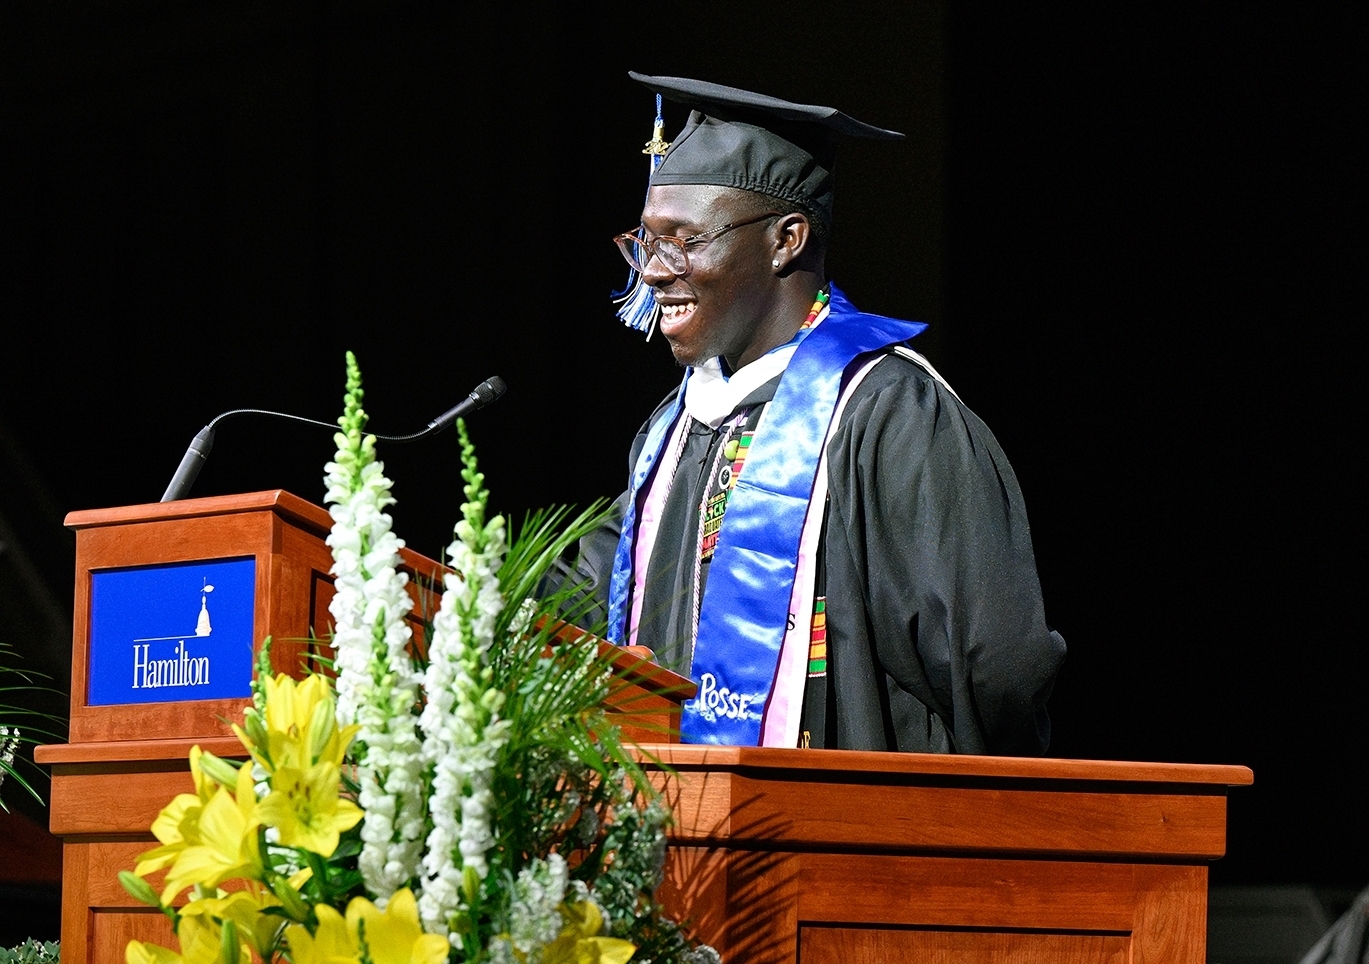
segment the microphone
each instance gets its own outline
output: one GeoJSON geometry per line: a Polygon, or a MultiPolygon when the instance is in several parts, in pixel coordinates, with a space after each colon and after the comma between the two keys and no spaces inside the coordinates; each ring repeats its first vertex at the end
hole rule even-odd
{"type": "Polygon", "coordinates": [[[215,435],[214,423],[234,412],[229,412],[216,418],[197,433],[184,455],[160,501],[167,502],[180,500],[186,496],[207,459],[212,448],[215,435]]]}
{"type": "MultiPolygon", "coordinates": [[[[218,415],[194,437],[160,501],[169,502],[185,498],[211,452],[218,422],[231,416],[243,414],[255,414],[302,422],[336,430],[336,424],[278,412],[254,409],[236,409],[218,415]]],[[[485,406],[501,397],[507,390],[506,383],[498,376],[491,376],[470,392],[468,396],[455,406],[431,421],[422,431],[403,436],[375,435],[376,439],[391,442],[408,442],[440,433],[461,417],[485,406]]]]}
{"type": "Polygon", "coordinates": [[[422,437],[441,432],[467,413],[477,410],[500,398],[507,390],[506,383],[498,376],[493,376],[479,384],[466,398],[449,410],[431,421],[425,429],[412,435],[400,437],[375,436],[381,440],[399,442],[415,440],[422,437]]]}

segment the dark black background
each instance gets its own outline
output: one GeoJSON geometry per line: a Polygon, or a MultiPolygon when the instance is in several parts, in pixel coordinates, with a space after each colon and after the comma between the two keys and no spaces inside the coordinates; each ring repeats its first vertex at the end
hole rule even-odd
{"type": "MultiPolygon", "coordinates": [[[[16,458],[0,504],[62,604],[69,607],[73,539],[59,523],[68,510],[157,500],[193,433],[220,410],[251,405],[332,420],[341,408],[344,350],[359,354],[374,431],[412,432],[494,372],[509,381],[509,395],[470,423],[499,508],[512,512],[617,493],[632,432],[678,374],[665,347],[618,327],[607,298],[626,273],[607,238],[634,225],[644,186],[652,101],[626,70],[694,76],[823,104],[911,135],[899,146],[854,144],[839,162],[832,275],[862,309],[933,322],[922,348],[1004,444],[1028,499],[1049,618],[1071,647],[1053,702],[1055,756],[1249,764],[1257,784],[1231,794],[1229,856],[1213,868],[1216,882],[1302,882],[1359,888],[1369,877],[1364,820],[1366,638],[1358,614],[1363,486],[1355,461],[1363,384],[1353,346],[1365,319],[1361,281],[1364,157],[1350,146],[1365,117],[1357,79],[1363,21],[1349,4],[686,3],[465,3],[405,0],[82,3],[10,0],[0,10],[0,438],[16,458]]],[[[324,431],[246,419],[224,424],[195,495],[284,487],[318,502],[331,442],[324,431]]],[[[459,512],[456,435],[381,451],[397,493],[396,528],[418,551],[438,555],[459,512]]]]}

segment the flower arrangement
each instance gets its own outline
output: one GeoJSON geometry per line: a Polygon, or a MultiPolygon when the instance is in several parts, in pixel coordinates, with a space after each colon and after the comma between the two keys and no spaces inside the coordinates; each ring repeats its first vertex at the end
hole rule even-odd
{"type": "Polygon", "coordinates": [[[390,488],[365,425],[360,372],[349,352],[347,390],[335,457],[326,467],[336,594],[331,606],[334,679],[316,670],[301,680],[269,673],[268,639],[243,721],[233,727],[248,756],[241,764],[194,748],[189,756],[194,792],[176,796],[151,828],[160,844],[119,876],[126,890],[171,918],[181,950],[130,941],[127,964],[290,962],[297,964],[626,964],[710,964],[717,953],[691,944],[658,904],[668,816],[601,706],[614,677],[592,639],[553,645],[550,625],[585,615],[572,586],[541,593],[554,561],[603,520],[599,506],[575,515],[563,509],[531,515],[512,538],[502,517],[488,515],[488,494],[464,425],[460,423],[465,498],[438,607],[423,640],[411,639],[409,595],[389,514],[390,488]],[[164,871],[160,893],[145,878],[164,871]]]}

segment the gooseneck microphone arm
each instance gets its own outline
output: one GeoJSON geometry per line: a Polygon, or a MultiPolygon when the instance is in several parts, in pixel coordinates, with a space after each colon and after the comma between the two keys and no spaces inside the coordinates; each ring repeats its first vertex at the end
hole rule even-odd
{"type": "MultiPolygon", "coordinates": [[[[336,424],[284,413],[255,409],[235,409],[218,415],[196,435],[189,446],[160,501],[165,502],[175,501],[185,498],[212,450],[217,423],[231,416],[248,414],[261,415],[306,423],[336,430],[336,424]]],[[[483,382],[458,404],[433,420],[422,431],[402,436],[374,435],[379,440],[390,442],[410,442],[441,432],[462,416],[485,406],[502,396],[507,386],[501,377],[493,376],[483,382]]]]}

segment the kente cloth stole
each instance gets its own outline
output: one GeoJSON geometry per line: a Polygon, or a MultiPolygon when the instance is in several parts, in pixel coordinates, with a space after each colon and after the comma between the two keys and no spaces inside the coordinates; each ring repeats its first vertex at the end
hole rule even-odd
{"type": "MultiPolygon", "coordinates": [[[[683,706],[681,729],[684,742],[758,746],[788,623],[803,530],[825,444],[851,363],[861,356],[906,341],[927,326],[858,312],[833,284],[829,316],[798,345],[757,428],[743,474],[732,493],[711,565],[700,613],[691,676],[699,685],[699,694],[683,706]]],[[[683,409],[683,385],[670,411],[653,422],[633,473],[626,515],[610,581],[608,639],[623,643],[628,629],[628,595],[632,585],[639,507],[656,471],[663,468],[663,449],[683,409]]],[[[811,587],[808,613],[798,609],[797,620],[811,620],[811,587]]]]}

